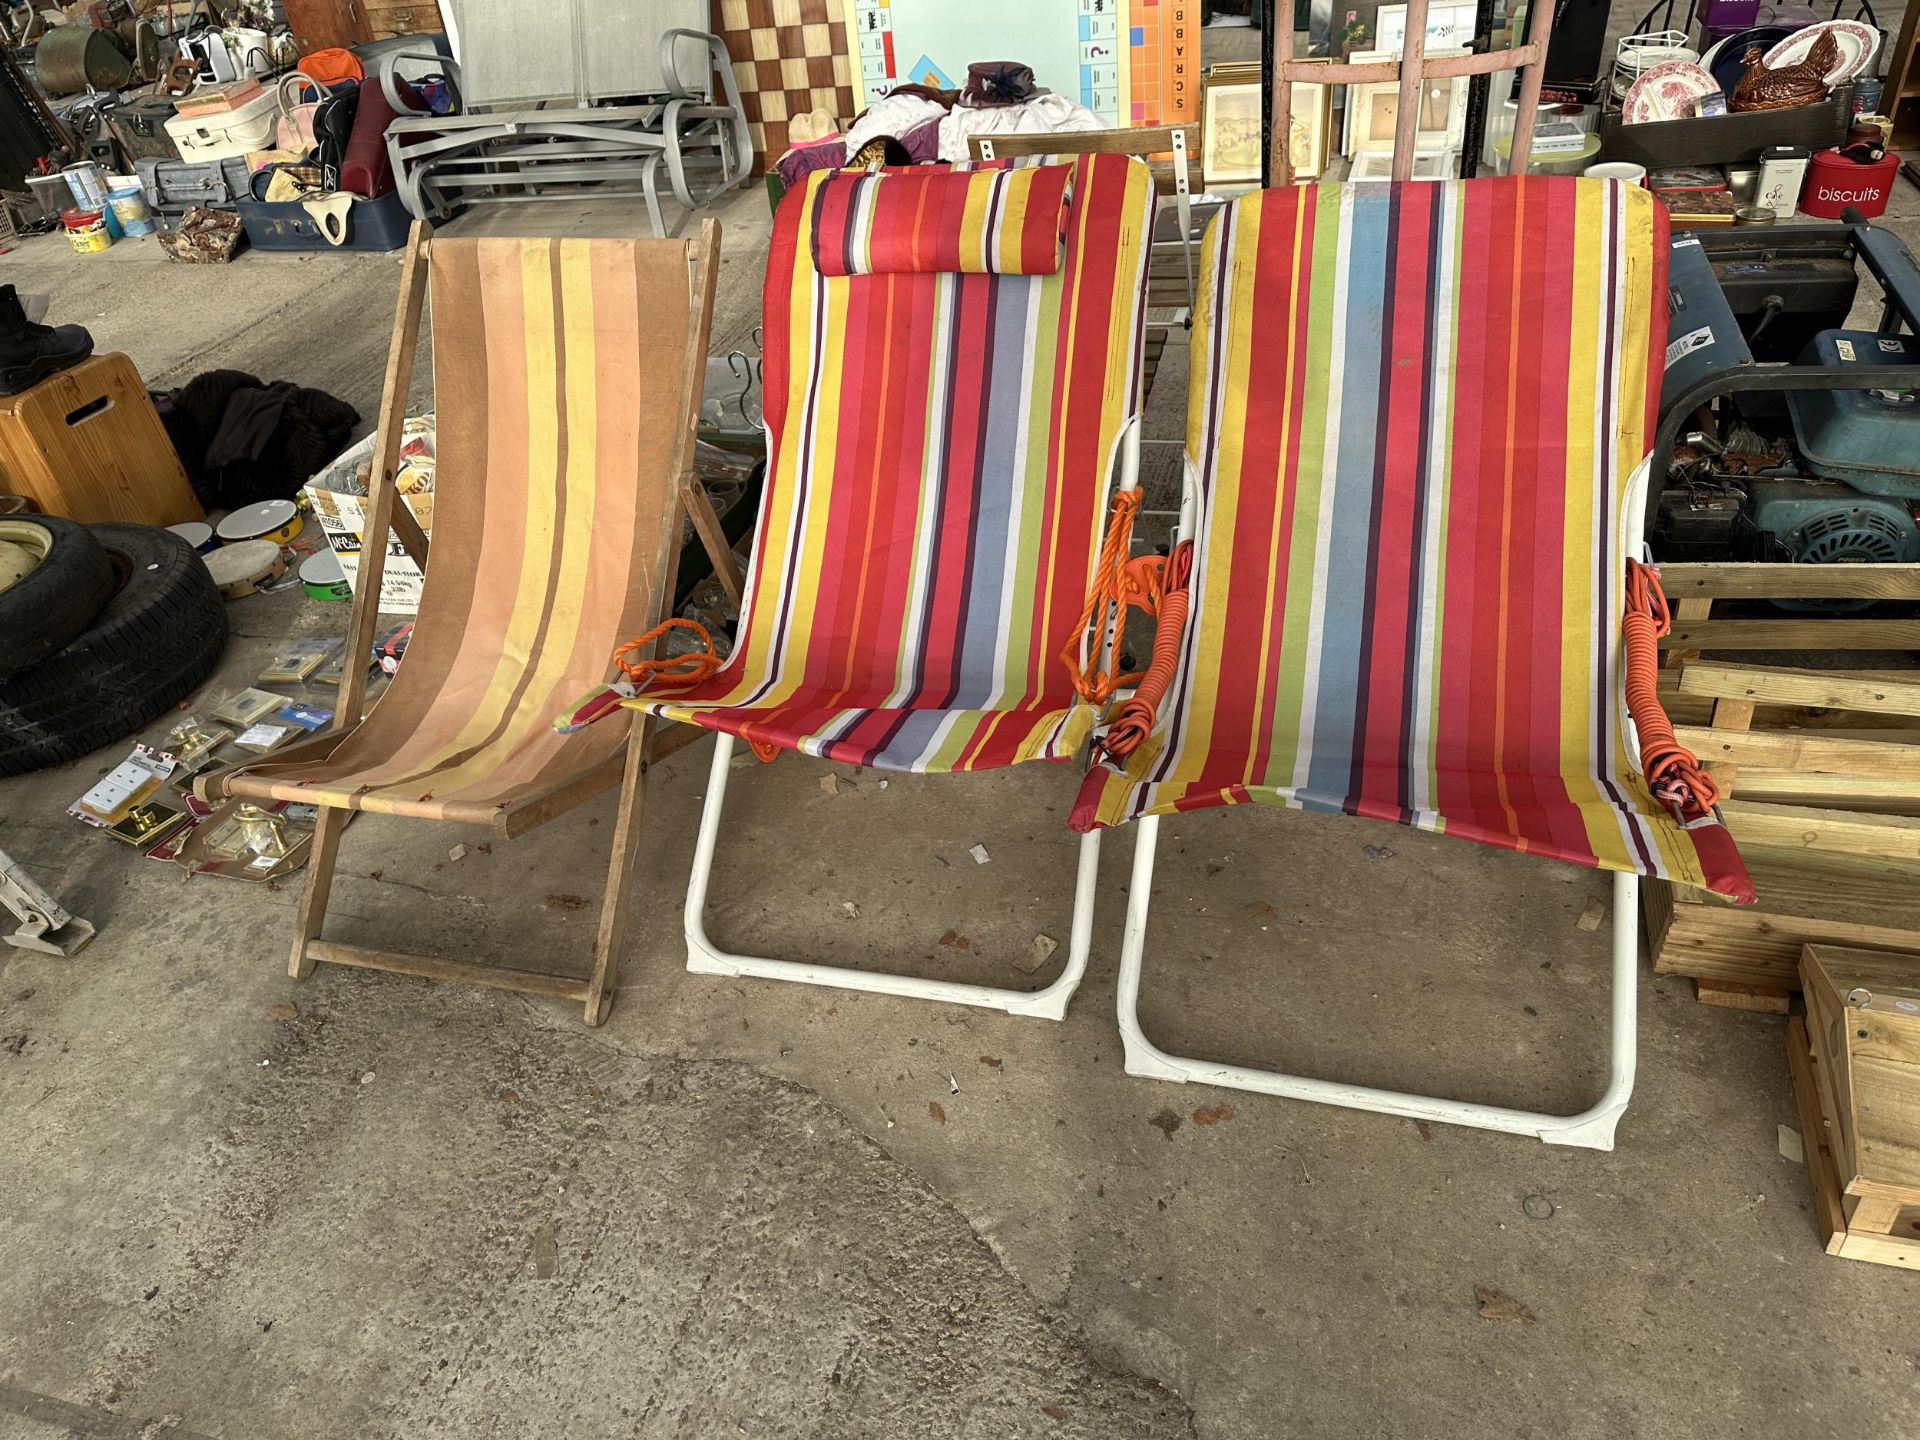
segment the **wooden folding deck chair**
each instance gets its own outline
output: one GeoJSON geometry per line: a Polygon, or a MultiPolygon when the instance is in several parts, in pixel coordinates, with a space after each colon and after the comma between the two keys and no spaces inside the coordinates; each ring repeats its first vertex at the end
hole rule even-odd
{"type": "MultiPolygon", "coordinates": [[[[416,223],[405,265],[370,488],[370,516],[350,622],[349,655],[334,729],[253,764],[202,780],[202,796],[292,800],[320,807],[289,969],[301,979],[321,960],[583,1001],[588,1024],[601,1024],[611,1006],[646,768],[656,756],[651,720],[631,727],[627,715],[578,734],[556,734],[551,716],[601,681],[611,649],[654,623],[671,599],[683,511],[706,504],[690,469],[718,265],[718,222],[706,221],[698,240],[432,238],[416,223]],[[623,785],[603,910],[588,978],[353,947],[319,938],[348,811],[486,824],[503,837],[519,836],[618,782],[623,785]],[[432,281],[437,461],[432,559],[405,660],[378,703],[361,719],[389,526],[406,517],[393,481],[428,270],[432,281]]],[[[709,509],[698,520],[702,536],[719,532],[709,509]]],[[[723,545],[714,563],[732,565],[723,545]]]]}
{"type": "Polygon", "coordinates": [[[767,474],[739,638],[725,668],[689,690],[644,693],[629,704],[718,731],[685,913],[690,970],[849,987],[1060,1019],[1086,965],[1098,837],[1083,838],[1066,966],[1055,981],[1031,992],[731,954],[707,937],[703,911],[735,739],[881,769],[950,773],[1075,755],[1096,713],[1058,657],[1079,638],[1115,466],[1130,500],[1137,472],[1140,350],[1154,195],[1146,165],[1104,153],[1061,164],[921,169],[890,173],[817,172],[776,213],[764,295],[767,474]]]}
{"type": "Polygon", "coordinates": [[[1139,820],[1118,995],[1127,1071],[1538,1136],[1559,1143],[1608,1148],[1634,1078],[1638,875],[1656,875],[1750,901],[1753,891],[1696,763],[1678,747],[1655,696],[1657,586],[1630,559],[1638,551],[1665,336],[1666,215],[1646,192],[1614,182],[1535,177],[1268,190],[1240,199],[1218,215],[1205,242],[1187,442],[1187,504],[1160,614],[1150,679],[1104,734],[1072,820],[1077,830],[1139,820]],[[1611,1080],[1598,1104],[1567,1118],[1172,1057],[1142,1034],[1137,1005],[1159,815],[1233,803],[1363,815],[1615,872],[1611,1080]]]}

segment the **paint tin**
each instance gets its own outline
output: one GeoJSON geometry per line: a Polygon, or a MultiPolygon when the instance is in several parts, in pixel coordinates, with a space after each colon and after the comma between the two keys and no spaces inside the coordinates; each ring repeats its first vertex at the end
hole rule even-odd
{"type": "Polygon", "coordinates": [[[219,522],[215,532],[223,544],[230,545],[243,541],[258,539],[272,540],[277,546],[289,543],[301,533],[305,521],[292,501],[276,499],[254,503],[233,511],[219,522]]]}
{"type": "Polygon", "coordinates": [[[1773,225],[1778,217],[1773,209],[1765,206],[1741,206],[1734,211],[1734,222],[1735,226],[1754,225],[1773,225]]]}
{"type": "Polygon", "coordinates": [[[76,204],[84,209],[103,210],[107,203],[107,188],[102,170],[96,162],[82,161],[64,167],[63,171],[76,204]]]}
{"type": "Polygon", "coordinates": [[[91,254],[107,250],[113,242],[100,211],[71,209],[62,213],[62,221],[72,249],[78,254],[91,254]]]}
{"type": "Polygon", "coordinates": [[[346,601],[351,599],[352,591],[337,557],[330,548],[309,556],[300,566],[299,577],[309,598],[321,601],[346,601]]]}
{"type": "Polygon", "coordinates": [[[184,539],[199,553],[205,553],[219,547],[212,528],[204,522],[184,522],[164,528],[184,539]]]}
{"type": "Polygon", "coordinates": [[[119,221],[124,235],[135,237],[153,234],[155,229],[142,188],[136,183],[129,188],[109,190],[110,208],[119,221]]]}

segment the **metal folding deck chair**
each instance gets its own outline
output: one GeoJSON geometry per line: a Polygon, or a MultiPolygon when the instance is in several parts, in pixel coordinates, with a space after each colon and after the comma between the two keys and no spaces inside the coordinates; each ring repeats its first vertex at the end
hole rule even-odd
{"type": "MultiPolygon", "coordinates": [[[[611,1006],[646,769],[673,745],[656,746],[651,719],[630,726],[625,714],[584,734],[556,734],[552,713],[600,681],[611,648],[654,622],[672,594],[683,512],[705,501],[689,482],[718,263],[719,225],[709,219],[697,240],[433,238],[417,222],[407,256],[370,488],[370,515],[350,621],[349,655],[333,730],[201,782],[201,797],[290,800],[320,807],[289,969],[303,979],[320,960],[583,1001],[588,1024],[600,1024],[611,1006]],[[592,969],[586,978],[344,945],[319,938],[348,811],[489,825],[502,838],[521,835],[617,783],[623,786],[592,969]],[[437,481],[430,564],[406,658],[379,701],[361,718],[388,532],[404,514],[393,480],[428,271],[432,271],[437,481]]],[[[419,526],[402,527],[425,565],[419,526]]]]}
{"type": "Polygon", "coordinates": [[[388,126],[386,141],[397,186],[410,214],[440,220],[462,202],[643,197],[656,236],[668,235],[660,203],[660,171],[664,167],[672,194],[688,212],[747,179],[752,143],[732,67],[721,39],[707,31],[707,0],[647,0],[633,7],[590,0],[530,6],[521,0],[441,0],[454,8],[448,26],[458,59],[403,51],[384,57],[378,79],[398,117],[388,126]],[[457,112],[444,116],[410,115],[397,85],[403,67],[418,72],[422,65],[447,79],[457,112]],[[688,171],[690,158],[713,172],[711,186],[697,190],[688,171]]]}
{"type": "Polygon", "coordinates": [[[1221,1085],[1607,1149],[1634,1079],[1638,875],[1655,875],[1751,901],[1751,883],[1712,805],[1712,786],[1674,741],[1655,696],[1657,587],[1631,560],[1638,550],[1665,337],[1666,214],[1646,192],[1614,182],[1535,177],[1266,190],[1238,200],[1217,216],[1205,241],[1187,444],[1187,496],[1166,583],[1148,681],[1101,735],[1072,823],[1080,830],[1138,820],[1117,1006],[1129,1074],[1221,1085]],[[1565,1118],[1170,1056],[1143,1035],[1137,1011],[1159,816],[1224,804],[1259,804],[1382,819],[1614,872],[1610,1083],[1595,1106],[1565,1118]]]}
{"type": "Polygon", "coordinates": [[[766,479],[739,637],[725,668],[692,688],[626,702],[718,731],[685,911],[690,970],[848,987],[1060,1019],[1085,967],[1090,939],[1098,837],[1082,838],[1067,963],[1056,980],[1032,992],[730,954],[707,936],[704,911],[735,739],[874,768],[923,772],[971,771],[1076,755],[1096,714],[1058,657],[1079,638],[1117,461],[1120,489],[1131,493],[1137,473],[1140,345],[1154,194],[1146,165],[1106,153],[1059,165],[816,173],[777,210],[764,291],[766,479]]]}

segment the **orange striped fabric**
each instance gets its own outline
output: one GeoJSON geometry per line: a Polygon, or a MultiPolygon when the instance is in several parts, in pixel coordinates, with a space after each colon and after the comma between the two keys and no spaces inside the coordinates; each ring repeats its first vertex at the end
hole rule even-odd
{"type": "Polygon", "coordinates": [[[485,822],[556,789],[619,754],[629,728],[625,715],[569,737],[554,732],[550,716],[601,680],[610,649],[653,624],[679,535],[675,490],[682,370],[692,328],[689,246],[681,240],[440,238],[430,241],[438,483],[431,560],[405,663],[367,719],[353,731],[316,736],[249,768],[215,777],[214,792],[430,818],[485,822]]]}

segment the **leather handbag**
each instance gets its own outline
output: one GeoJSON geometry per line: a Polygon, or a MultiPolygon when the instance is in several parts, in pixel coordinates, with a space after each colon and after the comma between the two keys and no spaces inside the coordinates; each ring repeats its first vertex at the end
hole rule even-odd
{"type": "Polygon", "coordinates": [[[314,118],[314,129],[316,157],[326,176],[326,188],[333,188],[340,168],[344,162],[361,96],[360,87],[345,88],[329,96],[319,107],[314,118]]]}
{"type": "Polygon", "coordinates": [[[274,148],[305,153],[314,147],[316,140],[314,124],[317,113],[329,94],[327,86],[296,68],[282,76],[277,87],[278,118],[274,148]],[[303,87],[313,90],[315,98],[308,100],[300,99],[303,87]]]}

